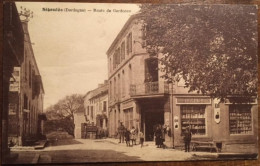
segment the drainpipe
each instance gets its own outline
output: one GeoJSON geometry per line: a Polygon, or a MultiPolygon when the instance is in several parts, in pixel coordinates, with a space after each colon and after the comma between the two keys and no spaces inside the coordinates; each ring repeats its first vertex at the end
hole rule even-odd
{"type": "Polygon", "coordinates": [[[175,148],[174,145],[174,124],[173,120],[174,122],[173,109],[173,82],[171,82],[171,92],[170,97],[171,103],[170,101],[171,105],[170,103],[171,113],[171,130],[172,134],[171,132],[172,138],[171,136],[172,142],[172,148],[174,149],[175,148]]]}

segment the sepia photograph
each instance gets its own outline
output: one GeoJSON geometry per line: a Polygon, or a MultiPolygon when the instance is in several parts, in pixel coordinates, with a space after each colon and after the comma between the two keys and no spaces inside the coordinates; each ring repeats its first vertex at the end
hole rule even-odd
{"type": "Polygon", "coordinates": [[[57,2],[17,2],[5,1],[3,5],[3,78],[2,139],[2,164],[52,164],[146,162],[171,161],[193,161],[258,160],[258,27],[258,6],[251,4],[179,4],[89,3],[57,2]]]}

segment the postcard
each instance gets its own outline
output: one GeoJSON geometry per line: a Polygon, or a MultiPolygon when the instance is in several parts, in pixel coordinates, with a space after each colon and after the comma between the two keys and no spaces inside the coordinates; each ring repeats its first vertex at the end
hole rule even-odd
{"type": "Polygon", "coordinates": [[[258,107],[257,94],[258,70],[257,5],[230,5],[160,4],[89,3],[25,2],[4,2],[4,20],[3,89],[2,144],[3,164],[71,163],[173,161],[219,160],[258,159],[258,107]]]}

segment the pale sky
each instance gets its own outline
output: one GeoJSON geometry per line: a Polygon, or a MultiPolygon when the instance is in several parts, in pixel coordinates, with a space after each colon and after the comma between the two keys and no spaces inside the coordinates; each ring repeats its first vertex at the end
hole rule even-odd
{"type": "Polygon", "coordinates": [[[94,89],[107,78],[107,59],[106,52],[121,29],[127,20],[131,15],[136,13],[139,9],[138,5],[132,4],[107,4],[85,3],[63,3],[41,2],[16,2],[16,4],[19,12],[21,6],[32,11],[33,11],[33,17],[29,22],[28,26],[31,42],[34,43],[33,48],[34,54],[43,80],[43,84],[45,92],[44,103],[44,108],[56,103],[60,99],[68,95],[75,93],[84,94],[88,91],[94,89]],[[42,8],[58,8],[62,9],[67,8],[74,9],[86,9],[86,12],[62,12],[52,11],[50,12],[42,11],[42,8]],[[113,12],[113,9],[131,10],[131,12],[113,12]],[[93,9],[104,9],[105,12],[93,12],[93,9]],[[111,13],[105,11],[111,9],[111,13]]]}

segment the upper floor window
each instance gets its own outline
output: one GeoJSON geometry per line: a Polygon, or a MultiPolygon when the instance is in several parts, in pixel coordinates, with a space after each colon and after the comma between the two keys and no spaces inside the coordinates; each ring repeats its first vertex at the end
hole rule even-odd
{"type": "Polygon", "coordinates": [[[32,82],[32,74],[31,69],[32,71],[31,67],[31,63],[29,61],[29,81],[28,79],[29,83],[29,87],[31,88],[32,82]]]}
{"type": "Polygon", "coordinates": [[[116,53],[114,53],[113,56],[113,69],[117,68],[116,67],[116,53]]]}
{"type": "Polygon", "coordinates": [[[103,112],[106,112],[107,110],[107,102],[105,101],[103,101],[103,112]]]}
{"type": "Polygon", "coordinates": [[[119,65],[121,61],[120,53],[120,49],[119,47],[116,51],[116,57],[117,61],[116,62],[116,66],[118,66],[119,65]]]}
{"type": "Polygon", "coordinates": [[[112,59],[110,57],[109,64],[109,69],[111,73],[112,65],[112,59]]]}
{"type": "Polygon", "coordinates": [[[127,36],[127,54],[128,56],[131,52],[132,54],[132,33],[128,33],[130,34],[127,36]]]}
{"type": "Polygon", "coordinates": [[[124,41],[121,45],[121,60],[123,61],[125,58],[125,43],[124,41]]]}
{"type": "Polygon", "coordinates": [[[121,60],[120,55],[120,48],[118,48],[113,55],[113,69],[115,69],[120,63],[120,58],[121,60]]]}

